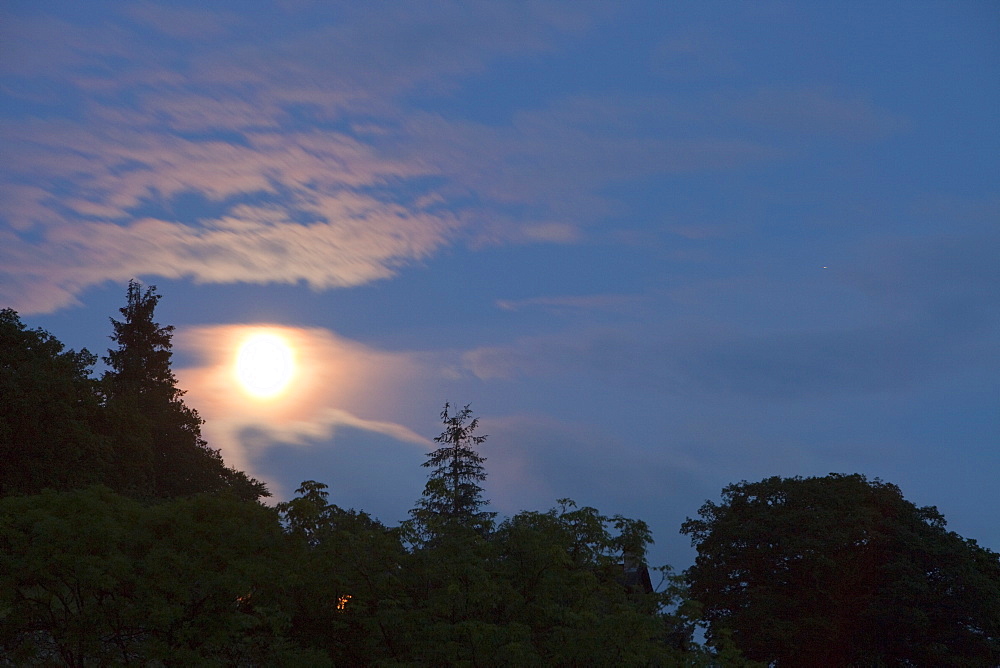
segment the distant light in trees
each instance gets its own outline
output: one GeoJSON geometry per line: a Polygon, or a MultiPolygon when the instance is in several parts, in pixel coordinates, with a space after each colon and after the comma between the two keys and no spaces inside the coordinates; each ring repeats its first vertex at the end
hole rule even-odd
{"type": "Polygon", "coordinates": [[[285,338],[273,332],[259,331],[249,335],[239,346],[235,362],[235,375],[242,389],[251,396],[263,400],[276,398],[287,389],[296,372],[295,353],[285,338]]]}
{"type": "Polygon", "coordinates": [[[348,602],[353,597],[350,595],[343,595],[338,597],[336,609],[339,611],[344,611],[348,602]]]}

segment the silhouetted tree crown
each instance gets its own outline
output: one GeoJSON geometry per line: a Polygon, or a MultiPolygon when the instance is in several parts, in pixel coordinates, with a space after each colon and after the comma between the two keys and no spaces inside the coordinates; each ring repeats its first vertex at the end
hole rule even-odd
{"type": "Polygon", "coordinates": [[[204,492],[229,491],[241,498],[254,499],[269,495],[264,484],[225,466],[218,451],[209,448],[201,436],[202,419],[195,410],[185,405],[170,365],[172,353],[172,326],[161,326],[154,319],[154,312],[160,298],[154,285],[145,289],[133,279],[128,286],[125,306],[119,309],[124,320],[111,319],[114,333],[109,337],[119,345],[103,359],[110,367],[103,379],[109,410],[120,444],[122,480],[115,486],[128,488],[131,493],[156,497],[172,497],[204,492]]]}
{"type": "Polygon", "coordinates": [[[683,525],[699,554],[682,580],[661,568],[666,588],[652,591],[644,556],[653,536],[645,523],[562,499],[547,512],[523,511],[496,525],[483,496],[485,458],[476,451],[487,440],[471,410],[446,404],[440,415],[444,428],[423,466],[431,470],[422,495],[402,527],[387,527],[363,512],[330,504],[326,484],[305,480],[293,499],[272,509],[255,502],[266,490],[262,484],[226,466],[201,438],[201,418],[184,404],[170,365],[172,330],[155,321],[156,291],[132,281],[111,338],[117,345],[105,358],[109,368],[100,383],[89,377],[94,355],[69,350],[44,330],[28,330],[9,308],[0,317],[0,665],[422,665],[849,666],[1000,666],[1000,557],[946,529],[940,512],[906,502],[897,486],[855,474],[731,484],[683,525]],[[699,620],[708,624],[709,650],[693,641],[699,620]]]}
{"type": "Polygon", "coordinates": [[[225,465],[218,451],[209,448],[201,436],[202,420],[196,411],[186,406],[171,367],[173,327],[158,325],[153,314],[160,298],[153,285],[145,289],[134,279],[128,286],[122,320],[111,319],[113,331],[110,338],[118,345],[103,358],[108,367],[100,382],[89,377],[96,357],[87,351],[63,351],[63,344],[43,329],[28,330],[13,309],[0,310],[0,462],[0,496],[36,493],[46,488],[66,490],[99,483],[132,497],[159,498],[182,496],[203,492],[229,492],[252,501],[269,494],[263,484],[225,465]]]}
{"type": "Polygon", "coordinates": [[[128,284],[126,305],[119,310],[124,319],[120,321],[110,318],[114,334],[109,337],[118,344],[117,349],[109,350],[103,361],[112,369],[107,375],[113,397],[128,397],[147,402],[177,401],[184,393],[176,387],[176,379],[171,368],[173,326],[161,326],[153,320],[154,311],[161,297],[154,286],[148,286],[144,292],[138,281],[132,280],[128,284]]]}
{"type": "Polygon", "coordinates": [[[495,513],[483,511],[482,507],[488,503],[483,497],[483,489],[480,484],[487,478],[483,464],[487,460],[474,449],[486,442],[487,436],[475,434],[480,420],[474,417],[469,404],[452,413],[453,407],[447,402],[439,415],[446,429],[433,440],[441,446],[429,454],[422,466],[432,469],[423,493],[411,515],[414,521],[424,530],[433,533],[436,527],[459,524],[485,533],[491,528],[495,513]]]}
{"type": "Polygon", "coordinates": [[[779,666],[913,665],[925,666],[1000,666],[1000,560],[996,554],[945,529],[944,517],[933,507],[918,507],[904,499],[897,486],[858,475],[832,474],[813,478],[769,478],[759,482],[731,484],[723,490],[721,503],[706,502],[699,511],[700,519],[689,519],[681,526],[699,552],[695,564],[687,572],[692,597],[703,605],[710,640],[729,634],[746,657],[779,666]]]}
{"type": "Polygon", "coordinates": [[[110,454],[100,432],[102,420],[96,384],[89,375],[96,357],[84,349],[79,352],[65,351],[63,344],[42,329],[28,330],[13,309],[3,309],[0,313],[0,496],[37,493],[45,488],[64,489],[83,486],[101,481],[109,466],[110,454]]]}

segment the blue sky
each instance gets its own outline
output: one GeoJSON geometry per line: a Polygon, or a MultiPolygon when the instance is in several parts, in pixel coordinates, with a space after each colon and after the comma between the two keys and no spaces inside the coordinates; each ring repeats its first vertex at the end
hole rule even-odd
{"type": "Polygon", "coordinates": [[[72,347],[103,351],[130,277],[159,286],[159,321],[177,326],[175,368],[189,403],[206,418],[205,436],[231,462],[268,481],[280,500],[306,478],[328,483],[334,503],[367,509],[389,523],[404,519],[426,480],[422,462],[444,401],[471,403],[487,435],[488,494],[501,514],[551,507],[560,497],[649,521],[657,539],[652,561],[685,567],[693,557],[678,525],[730,481],[854,471],[899,484],[909,500],[938,506],[957,532],[1000,550],[996,473],[1000,465],[1000,133],[1000,8],[993,2],[844,3],[504,2],[339,3],[279,0],[219,3],[6,2],[0,10],[0,300],[72,347]],[[241,335],[266,326],[293,341],[300,364],[292,393],[269,403],[248,398],[233,382],[230,362],[241,335]]]}

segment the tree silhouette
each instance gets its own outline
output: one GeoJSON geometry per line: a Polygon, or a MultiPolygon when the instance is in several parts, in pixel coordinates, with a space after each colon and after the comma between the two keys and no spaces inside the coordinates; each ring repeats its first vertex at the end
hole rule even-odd
{"type": "Polygon", "coordinates": [[[468,405],[453,413],[451,404],[446,403],[440,415],[446,429],[433,440],[442,446],[428,454],[428,459],[421,465],[432,469],[422,496],[411,513],[413,519],[425,533],[433,534],[445,526],[463,526],[485,533],[491,529],[495,513],[482,511],[482,507],[488,503],[483,497],[483,489],[479,484],[487,479],[483,464],[487,459],[476,452],[475,447],[482,445],[488,436],[475,434],[480,419],[472,417],[472,411],[468,405]]]}
{"type": "Polygon", "coordinates": [[[729,633],[748,658],[782,666],[821,665],[937,665],[1000,666],[1000,559],[998,555],[945,529],[945,520],[934,507],[918,507],[904,499],[898,487],[859,475],[833,474],[816,478],[769,478],[759,482],[732,484],[723,490],[722,503],[706,502],[699,511],[702,519],[688,520],[681,527],[699,550],[695,565],[688,570],[692,596],[703,605],[711,639],[729,633]]]}
{"type": "Polygon", "coordinates": [[[98,486],[86,489],[0,499],[0,666],[54,665],[75,666],[119,665],[318,666],[330,664],[315,652],[302,651],[286,639],[290,620],[282,608],[283,591],[294,572],[274,510],[227,495],[201,495],[146,504],[98,486]]]}
{"type": "Polygon", "coordinates": [[[121,439],[122,471],[127,480],[121,487],[132,486],[131,493],[160,497],[173,497],[197,493],[229,490],[241,498],[254,499],[269,495],[264,484],[225,466],[218,451],[210,449],[201,436],[202,419],[195,410],[185,405],[170,365],[172,354],[172,326],[160,326],[153,318],[160,296],[153,285],[144,290],[137,281],[131,280],[128,287],[126,305],[120,309],[123,321],[112,319],[113,333],[110,338],[119,344],[103,358],[110,368],[103,379],[108,405],[115,427],[113,431],[121,439]]]}
{"type": "Polygon", "coordinates": [[[68,489],[100,481],[108,466],[106,444],[99,432],[102,420],[96,383],[88,375],[96,357],[84,349],[79,352],[65,351],[62,343],[43,329],[28,330],[13,309],[2,309],[0,313],[0,462],[0,496],[37,493],[45,488],[68,489]]]}

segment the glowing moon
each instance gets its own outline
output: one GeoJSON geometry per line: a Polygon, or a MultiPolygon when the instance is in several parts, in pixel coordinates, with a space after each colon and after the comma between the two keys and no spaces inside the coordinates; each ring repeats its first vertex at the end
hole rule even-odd
{"type": "Polygon", "coordinates": [[[236,359],[235,370],[237,379],[245,392],[258,399],[268,399],[275,398],[287,389],[295,373],[295,357],[292,349],[284,338],[274,333],[261,332],[249,336],[239,348],[236,359]]]}

